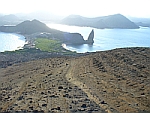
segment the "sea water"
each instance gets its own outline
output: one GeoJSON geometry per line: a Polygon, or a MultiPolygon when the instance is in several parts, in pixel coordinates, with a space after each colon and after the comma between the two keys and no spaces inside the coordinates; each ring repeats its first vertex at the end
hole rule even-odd
{"type": "MultiPolygon", "coordinates": [[[[67,32],[75,33],[79,33],[83,36],[85,40],[89,37],[88,36],[92,29],[94,29],[94,44],[92,45],[85,44],[81,45],[65,45],[64,43],[66,49],[68,49],[72,51],[75,51],[79,53],[92,52],[100,51],[109,50],[117,48],[132,47],[150,47],[150,28],[146,27],[140,27],[140,29],[99,29],[88,27],[84,27],[72,26],[57,24],[47,24],[50,28],[54,28],[55,29],[67,32]]],[[[25,37],[21,35],[17,34],[0,32],[0,52],[17,50],[18,49],[24,46],[25,42],[25,37]]]]}
{"type": "Polygon", "coordinates": [[[65,45],[65,48],[69,49],[69,50],[78,52],[79,53],[91,52],[102,51],[109,50],[117,48],[132,47],[150,47],[150,28],[146,27],[141,27],[138,29],[99,29],[88,27],[84,27],[72,26],[57,24],[48,24],[46,25],[52,28],[63,31],[72,33],[76,32],[81,34],[84,38],[85,39],[87,39],[89,34],[93,28],[94,30],[94,44],[92,45],[85,44],[81,45],[65,45]]]}
{"type": "Polygon", "coordinates": [[[12,33],[8,33],[0,32],[0,52],[9,51],[13,51],[19,49],[23,47],[25,43],[25,37],[21,35],[12,33]]]}

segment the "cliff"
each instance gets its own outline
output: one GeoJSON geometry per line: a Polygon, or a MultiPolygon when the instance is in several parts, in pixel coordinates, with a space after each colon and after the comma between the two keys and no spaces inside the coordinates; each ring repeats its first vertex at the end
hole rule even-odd
{"type": "Polygon", "coordinates": [[[97,28],[102,29],[107,28],[111,29],[115,28],[126,29],[135,29],[139,28],[135,23],[129,20],[129,19],[124,16],[120,14],[114,14],[116,15],[102,16],[104,17],[88,18],[77,15],[72,15],[65,18],[59,23],[63,24],[72,25],[81,26],[85,26],[97,28]]]}
{"type": "Polygon", "coordinates": [[[64,33],[64,40],[63,38],[64,42],[64,43],[69,44],[84,44],[85,42],[85,40],[84,40],[82,35],[78,33],[64,33]]]}
{"type": "Polygon", "coordinates": [[[84,40],[83,36],[81,34],[77,33],[65,33],[64,36],[64,40],[63,38],[64,42],[64,43],[69,44],[93,44],[94,42],[93,38],[94,40],[94,30],[92,30],[88,37],[88,40],[84,40]]]}

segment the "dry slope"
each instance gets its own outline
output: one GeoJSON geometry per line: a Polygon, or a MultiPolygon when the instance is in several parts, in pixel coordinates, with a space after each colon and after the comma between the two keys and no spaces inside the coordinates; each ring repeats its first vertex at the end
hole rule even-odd
{"type": "Polygon", "coordinates": [[[68,113],[77,112],[95,112],[99,113],[102,112],[106,112],[110,113],[117,112],[130,112],[143,112],[150,111],[150,48],[128,48],[124,49],[118,49],[109,51],[93,53],[92,54],[80,57],[72,58],[67,57],[43,59],[14,65],[9,67],[0,69],[0,112],[9,111],[29,111],[58,112],[68,113]]]}

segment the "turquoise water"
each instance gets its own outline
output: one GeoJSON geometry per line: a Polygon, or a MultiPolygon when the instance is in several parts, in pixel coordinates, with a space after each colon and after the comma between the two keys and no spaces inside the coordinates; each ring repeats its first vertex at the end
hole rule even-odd
{"type": "Polygon", "coordinates": [[[109,50],[117,48],[132,47],[150,47],[150,28],[142,27],[139,29],[98,29],[87,27],[83,27],[71,26],[56,24],[47,24],[47,26],[63,31],[70,32],[72,33],[75,32],[81,33],[85,40],[88,36],[92,29],[94,29],[95,36],[94,39],[94,44],[92,45],[82,44],[84,45],[65,45],[65,49],[66,48],[73,51],[77,51],[78,53],[91,52],[100,51],[109,50]]]}
{"type": "Polygon", "coordinates": [[[0,52],[9,51],[11,51],[19,49],[23,47],[25,43],[25,37],[21,35],[9,33],[0,32],[0,52]]]}

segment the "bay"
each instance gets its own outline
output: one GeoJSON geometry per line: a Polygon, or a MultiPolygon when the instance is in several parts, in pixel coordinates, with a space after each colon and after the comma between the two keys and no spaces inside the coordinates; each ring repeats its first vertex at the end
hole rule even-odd
{"type": "Polygon", "coordinates": [[[91,52],[102,51],[109,50],[117,48],[132,47],[150,47],[150,28],[146,27],[140,27],[140,29],[99,29],[88,27],[71,26],[58,24],[47,24],[48,27],[53,28],[58,30],[72,33],[76,32],[81,34],[84,38],[85,39],[87,39],[89,34],[93,28],[94,30],[94,44],[92,45],[85,44],[81,45],[65,45],[65,48],[71,50],[71,51],[75,51],[79,53],[91,52]]]}
{"type": "Polygon", "coordinates": [[[21,35],[12,33],[8,33],[0,32],[0,52],[9,51],[13,51],[19,49],[23,47],[25,43],[25,37],[21,35]]]}
{"type": "MultiPolygon", "coordinates": [[[[150,28],[144,27],[140,27],[140,29],[99,29],[88,27],[84,27],[72,26],[57,24],[46,24],[51,28],[67,32],[76,33],[74,32],[82,34],[85,40],[86,38],[87,40],[88,36],[92,29],[94,29],[94,36],[95,34],[94,40],[94,44],[92,45],[85,44],[81,45],[67,45],[63,44],[65,48],[71,50],[71,51],[75,51],[79,53],[92,52],[109,50],[117,48],[132,47],[150,47],[150,28]]],[[[24,46],[25,42],[25,37],[21,35],[12,33],[8,33],[0,32],[0,52],[17,50],[24,46]]]]}

